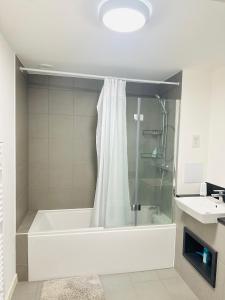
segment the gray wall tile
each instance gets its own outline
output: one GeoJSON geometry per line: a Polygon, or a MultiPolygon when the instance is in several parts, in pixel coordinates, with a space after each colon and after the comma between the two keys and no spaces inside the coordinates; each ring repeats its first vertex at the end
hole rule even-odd
{"type": "MultiPolygon", "coordinates": [[[[16,272],[18,277],[18,281],[22,282],[27,281],[28,281],[28,265],[16,265],[16,272]]],[[[24,297],[24,296],[18,299],[17,297],[13,297],[12,299],[17,300],[21,299],[22,300],[22,299],[25,300],[24,297]]],[[[29,297],[28,299],[30,299],[29,297]]]]}
{"type": "Polygon", "coordinates": [[[38,189],[44,188],[44,189],[48,188],[48,186],[49,170],[48,165],[40,164],[30,164],[29,169],[29,186],[32,188],[40,188],[38,189]]]}
{"type": "Polygon", "coordinates": [[[47,114],[30,114],[29,117],[29,137],[32,138],[48,138],[48,133],[49,119],[47,114]]]}
{"type": "Polygon", "coordinates": [[[50,89],[49,94],[49,112],[50,114],[73,115],[73,92],[72,90],[56,89],[50,89]]]}
{"type": "Polygon", "coordinates": [[[29,139],[29,164],[31,165],[35,164],[46,165],[48,164],[48,148],[49,144],[48,139],[37,139],[31,138],[33,139],[29,139]]]}
{"type": "Polygon", "coordinates": [[[71,116],[61,115],[57,114],[59,115],[50,115],[49,118],[49,138],[54,139],[62,139],[60,140],[68,139],[72,139],[73,133],[73,117],[71,116]]]}
{"type": "Polygon", "coordinates": [[[93,207],[94,200],[95,194],[95,189],[94,189],[90,187],[85,188],[79,187],[77,188],[75,188],[73,193],[76,204],[78,208],[88,208],[93,207]]]}
{"type": "Polygon", "coordinates": [[[97,112],[97,105],[99,94],[96,92],[87,91],[83,90],[77,90],[75,94],[75,109],[74,111],[75,115],[86,116],[96,116],[97,112]]]}
{"type": "Polygon", "coordinates": [[[79,163],[73,165],[74,171],[74,179],[73,177],[74,187],[76,188],[80,188],[78,187],[85,189],[88,185],[91,189],[95,189],[97,177],[97,168],[90,168],[89,163],[79,163]]]}
{"type": "Polygon", "coordinates": [[[92,141],[96,139],[96,135],[97,119],[96,117],[77,116],[76,116],[74,118],[74,127],[75,125],[74,138],[77,139],[87,139],[92,141]]]}
{"type": "Polygon", "coordinates": [[[29,209],[32,210],[39,210],[52,209],[52,206],[50,202],[49,204],[48,192],[48,188],[32,188],[29,184],[29,209]]]}
{"type": "Polygon", "coordinates": [[[61,88],[73,88],[75,84],[75,79],[70,77],[53,76],[49,76],[49,86],[51,87],[55,87],[60,89],[61,88]]]}
{"type": "Polygon", "coordinates": [[[16,63],[16,225],[18,229],[22,221],[28,210],[28,110],[27,87],[27,76],[19,70],[21,64],[17,58],[16,63]]]}
{"type": "Polygon", "coordinates": [[[28,280],[28,237],[27,233],[25,234],[16,234],[16,269],[19,281],[24,281],[28,280]]]}
{"type": "Polygon", "coordinates": [[[27,234],[17,234],[16,237],[16,264],[21,265],[28,265],[28,238],[27,234]]]}
{"type": "Polygon", "coordinates": [[[48,76],[38,75],[31,75],[31,73],[28,77],[28,82],[29,86],[48,86],[49,84],[49,78],[48,76]]]}
{"type": "Polygon", "coordinates": [[[31,87],[30,86],[28,90],[28,94],[29,112],[32,113],[47,114],[48,112],[48,105],[49,107],[48,100],[48,96],[49,92],[47,88],[31,87]]]}
{"type": "MultiPolygon", "coordinates": [[[[49,189],[48,200],[48,209],[69,209],[78,208],[80,207],[78,202],[77,201],[72,188],[67,188],[63,187],[59,186],[61,187],[51,188],[49,189]]],[[[83,207],[85,206],[80,206],[83,207]]]]}
{"type": "Polygon", "coordinates": [[[26,215],[24,219],[23,220],[22,224],[20,225],[17,231],[17,233],[28,233],[28,232],[33,221],[36,215],[36,211],[29,211],[26,215]]]}
{"type": "Polygon", "coordinates": [[[90,139],[84,136],[83,138],[77,139],[74,140],[74,162],[77,163],[87,163],[93,167],[96,163],[96,152],[95,139],[90,139]]]}
{"type": "Polygon", "coordinates": [[[50,139],[49,142],[49,165],[52,166],[56,166],[54,167],[61,165],[61,166],[66,165],[72,165],[74,158],[73,143],[73,139],[66,139],[62,141],[63,140],[57,139],[50,139]]]}
{"type": "Polygon", "coordinates": [[[89,90],[94,91],[98,90],[98,85],[100,81],[99,80],[87,79],[75,78],[74,84],[75,82],[75,88],[78,89],[89,90]]]}
{"type": "Polygon", "coordinates": [[[32,77],[29,81],[29,101],[30,105],[29,114],[29,191],[30,209],[53,209],[93,207],[96,179],[96,149],[95,140],[97,120],[97,112],[96,108],[98,99],[97,81],[93,81],[75,80],[70,78],[52,77],[48,76],[48,80],[40,78],[36,78],[32,77]]]}
{"type": "Polygon", "coordinates": [[[64,164],[62,165],[54,166],[50,166],[49,169],[49,188],[53,188],[55,189],[60,188],[58,189],[63,188],[67,189],[68,188],[72,189],[73,183],[73,166],[70,164],[64,164]]]}

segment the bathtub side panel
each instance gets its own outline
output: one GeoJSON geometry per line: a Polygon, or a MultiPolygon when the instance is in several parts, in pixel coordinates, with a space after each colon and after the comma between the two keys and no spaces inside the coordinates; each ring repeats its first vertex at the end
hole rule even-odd
{"type": "Polygon", "coordinates": [[[109,274],[149,270],[173,267],[174,263],[175,245],[175,225],[169,225],[168,227],[143,229],[106,231],[90,232],[63,234],[37,235],[29,235],[28,240],[29,266],[29,280],[34,281],[73,276],[91,273],[100,274],[109,274]]]}

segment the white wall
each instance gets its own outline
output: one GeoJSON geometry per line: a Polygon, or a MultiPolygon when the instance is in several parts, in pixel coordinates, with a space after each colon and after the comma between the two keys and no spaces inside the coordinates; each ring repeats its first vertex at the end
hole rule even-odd
{"type": "Polygon", "coordinates": [[[178,147],[178,161],[177,184],[177,194],[192,194],[199,193],[199,183],[185,183],[185,173],[187,168],[187,164],[202,164],[203,173],[202,180],[206,178],[207,166],[208,137],[209,127],[210,101],[211,91],[211,74],[208,70],[192,69],[183,70],[182,98],[181,102],[180,123],[180,127],[178,147]],[[196,135],[200,137],[200,144],[198,148],[193,147],[193,136],[196,135]]]}
{"type": "Polygon", "coordinates": [[[3,186],[4,192],[4,265],[5,287],[6,295],[15,277],[15,224],[15,147],[15,55],[8,45],[0,32],[0,138],[4,143],[4,156],[5,154],[4,165],[5,169],[3,186]]]}
{"type": "Polygon", "coordinates": [[[210,119],[209,143],[208,152],[208,156],[207,177],[206,179],[210,182],[220,186],[225,187],[225,65],[212,73],[212,84],[211,103],[210,112],[211,110],[210,119]]]}
{"type": "Polygon", "coordinates": [[[199,193],[200,183],[186,183],[184,177],[186,164],[193,163],[197,163],[202,164],[203,168],[202,181],[207,181],[225,187],[225,176],[224,172],[225,168],[225,65],[215,70],[195,69],[188,69],[183,71],[183,78],[180,123],[178,161],[177,186],[177,194],[188,194],[199,193]],[[193,136],[200,135],[200,145],[197,149],[193,147],[193,136]]]}

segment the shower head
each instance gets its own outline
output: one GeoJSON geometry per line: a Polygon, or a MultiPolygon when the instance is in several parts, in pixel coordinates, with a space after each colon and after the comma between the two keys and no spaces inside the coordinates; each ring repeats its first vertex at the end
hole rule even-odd
{"type": "Polygon", "coordinates": [[[163,114],[167,114],[167,111],[165,107],[165,100],[163,101],[161,97],[157,94],[155,94],[155,97],[159,102],[162,108],[163,112],[163,114]]]}

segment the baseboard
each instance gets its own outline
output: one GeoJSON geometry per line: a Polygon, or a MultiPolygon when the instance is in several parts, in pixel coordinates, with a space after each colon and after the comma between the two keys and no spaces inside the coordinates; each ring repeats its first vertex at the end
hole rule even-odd
{"type": "Polygon", "coordinates": [[[6,294],[5,296],[5,300],[11,300],[16,286],[18,281],[18,279],[17,274],[15,274],[9,289],[6,294]]]}

